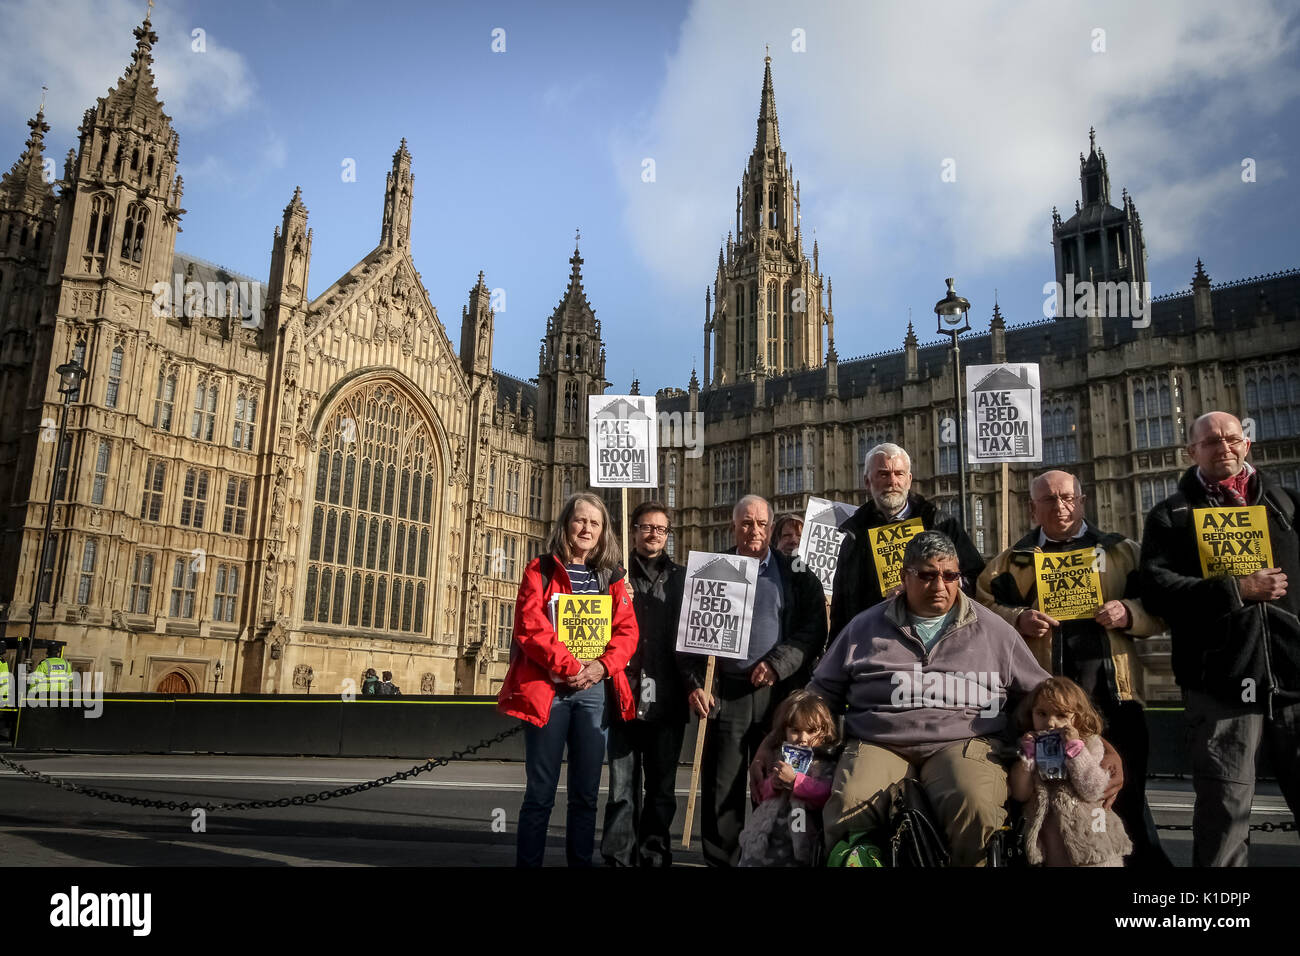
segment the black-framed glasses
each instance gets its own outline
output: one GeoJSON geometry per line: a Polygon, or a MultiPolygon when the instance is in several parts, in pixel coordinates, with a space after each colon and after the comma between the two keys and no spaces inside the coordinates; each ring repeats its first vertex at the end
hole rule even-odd
{"type": "Polygon", "coordinates": [[[948,570],[944,571],[932,570],[925,570],[913,568],[904,569],[922,582],[928,585],[941,577],[945,583],[950,584],[960,581],[962,576],[960,571],[948,570]]]}
{"type": "Polygon", "coordinates": [[[634,527],[643,533],[652,536],[666,536],[670,531],[670,527],[650,524],[639,524],[634,527]]]}
{"type": "Polygon", "coordinates": [[[1086,497],[1081,495],[1065,494],[1063,495],[1048,495],[1035,499],[1036,503],[1043,503],[1055,506],[1058,502],[1068,508],[1072,508],[1086,497]]]}

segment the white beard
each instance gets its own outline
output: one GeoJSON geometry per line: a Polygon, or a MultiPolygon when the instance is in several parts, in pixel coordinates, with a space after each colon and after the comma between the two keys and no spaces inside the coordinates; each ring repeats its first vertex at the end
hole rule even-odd
{"type": "Polygon", "coordinates": [[[872,495],[879,509],[887,516],[891,516],[897,513],[902,509],[907,498],[907,492],[887,492],[877,495],[872,495]]]}

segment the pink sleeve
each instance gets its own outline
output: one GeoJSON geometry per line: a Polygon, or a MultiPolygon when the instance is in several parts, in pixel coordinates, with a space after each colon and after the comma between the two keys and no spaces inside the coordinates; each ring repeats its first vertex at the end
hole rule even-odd
{"type": "Polygon", "coordinates": [[[769,777],[764,777],[759,786],[758,799],[760,803],[771,799],[775,792],[769,777]]]}
{"type": "Polygon", "coordinates": [[[1068,758],[1076,758],[1084,748],[1084,741],[1078,737],[1068,743],[1065,748],[1065,753],[1068,758]]]}
{"type": "Polygon", "coordinates": [[[831,791],[831,778],[812,777],[798,772],[792,790],[792,795],[815,808],[820,807],[827,801],[831,791]]]}

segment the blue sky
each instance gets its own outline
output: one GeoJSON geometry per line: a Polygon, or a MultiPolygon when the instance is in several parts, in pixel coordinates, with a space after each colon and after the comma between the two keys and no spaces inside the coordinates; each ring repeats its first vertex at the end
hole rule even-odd
{"type": "MultiPolygon", "coordinates": [[[[1068,218],[1078,195],[1078,158],[1093,125],[1109,162],[1114,200],[1126,185],[1142,214],[1155,293],[1185,289],[1199,255],[1215,282],[1300,266],[1300,129],[1294,121],[1300,93],[1300,15],[1286,2],[1095,3],[1079,9],[1036,3],[403,3],[168,2],[154,10],[158,88],[179,133],[186,213],[178,249],[265,279],[273,227],[299,184],[315,231],[310,292],[316,296],[372,248],[379,238],[385,173],[402,136],[414,155],[413,257],[453,342],[459,339],[460,310],[480,268],[507,299],[498,316],[494,365],[521,378],[536,375],[538,340],[566,284],[575,227],[581,227],[586,289],[606,334],[613,391],[626,391],[635,370],[645,389],[685,384],[702,355],[703,294],[712,279],[720,240],[734,224],[734,192],[754,140],[765,45],[770,43],[781,140],[802,186],[804,231],[820,241],[822,270],[835,282],[836,345],[841,358],[900,347],[911,308],[922,342],[934,339],[932,308],[950,274],[973,304],[972,325],[986,327],[995,290],[1010,325],[1042,319],[1043,283],[1052,280],[1051,206],[1068,218]],[[941,181],[943,161],[956,160],[956,182],[941,181]],[[355,159],[356,182],[343,182],[342,163],[355,159]],[[655,159],[655,182],[641,180],[645,158],[655,159]],[[1243,182],[1241,162],[1254,159],[1255,182],[1243,182]],[[496,28],[505,30],[505,52],[491,50],[496,28]],[[195,28],[204,31],[204,52],[193,52],[195,28]]],[[[125,69],[146,4],[134,1],[6,0],[0,3],[0,163],[18,156],[43,85],[49,85],[47,154],[59,159],[74,142],[81,114],[125,69]]]]}

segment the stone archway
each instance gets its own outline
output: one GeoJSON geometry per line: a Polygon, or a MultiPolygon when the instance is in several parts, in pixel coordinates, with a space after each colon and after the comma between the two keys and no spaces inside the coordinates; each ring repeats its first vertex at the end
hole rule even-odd
{"type": "Polygon", "coordinates": [[[176,669],[167,673],[159,682],[155,692],[163,694],[186,694],[193,693],[193,688],[188,678],[176,669]]]}

